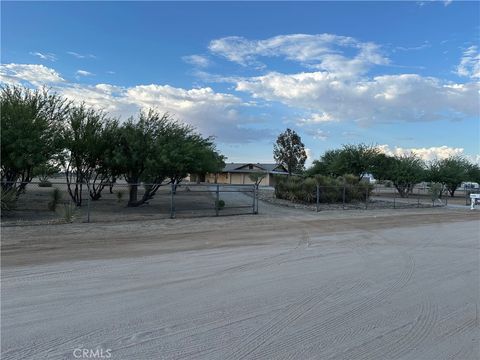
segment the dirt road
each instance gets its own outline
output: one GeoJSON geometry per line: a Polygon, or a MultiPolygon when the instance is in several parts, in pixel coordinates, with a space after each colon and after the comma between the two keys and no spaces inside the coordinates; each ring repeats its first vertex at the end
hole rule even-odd
{"type": "Polygon", "coordinates": [[[90,225],[86,224],[2,228],[2,359],[76,359],[80,349],[101,351],[112,359],[310,359],[477,359],[479,355],[479,212],[442,209],[407,211],[363,211],[316,213],[281,209],[277,214],[221,218],[189,219],[90,225]]]}

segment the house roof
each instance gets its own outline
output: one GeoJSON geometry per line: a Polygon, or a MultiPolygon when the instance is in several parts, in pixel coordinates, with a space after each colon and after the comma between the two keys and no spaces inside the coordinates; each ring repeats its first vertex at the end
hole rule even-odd
{"type": "Polygon", "coordinates": [[[283,165],[279,164],[271,163],[229,163],[224,166],[223,172],[253,172],[259,171],[264,171],[270,173],[286,174],[287,172],[283,165]],[[258,169],[249,169],[250,165],[258,169]]]}

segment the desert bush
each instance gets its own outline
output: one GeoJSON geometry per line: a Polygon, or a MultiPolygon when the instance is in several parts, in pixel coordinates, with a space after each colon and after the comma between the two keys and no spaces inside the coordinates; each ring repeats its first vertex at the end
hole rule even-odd
{"type": "Polygon", "coordinates": [[[124,191],[117,191],[116,193],[117,201],[120,202],[122,201],[124,193],[124,191]]]}
{"type": "Polygon", "coordinates": [[[215,203],[215,207],[219,209],[217,210],[222,210],[225,206],[225,201],[221,199],[220,199],[217,201],[216,199],[215,203]]]}
{"type": "Polygon", "coordinates": [[[431,183],[429,188],[428,191],[432,201],[434,202],[438,200],[441,196],[443,189],[443,185],[439,183],[431,183]]]}
{"type": "Polygon", "coordinates": [[[63,214],[63,218],[66,223],[72,223],[76,217],[77,215],[77,207],[74,202],[69,201],[69,202],[64,203],[63,214]]]}
{"type": "Polygon", "coordinates": [[[62,196],[61,192],[58,188],[54,188],[51,194],[51,200],[48,204],[48,209],[51,211],[56,211],[57,206],[60,201],[61,201],[62,196]]]}
{"type": "Polygon", "coordinates": [[[316,175],[313,177],[302,178],[298,177],[279,177],[276,179],[275,194],[276,198],[289,200],[293,202],[312,203],[316,203],[316,191],[318,185],[320,190],[319,199],[320,203],[334,203],[343,201],[343,190],[345,185],[345,202],[358,201],[364,201],[367,195],[373,190],[373,186],[365,182],[360,182],[356,176],[352,175],[346,175],[341,177],[335,178],[322,175],[316,175]]]}
{"type": "Polygon", "coordinates": [[[39,187],[52,187],[52,183],[50,181],[46,180],[42,181],[41,180],[38,184],[39,187]]]}

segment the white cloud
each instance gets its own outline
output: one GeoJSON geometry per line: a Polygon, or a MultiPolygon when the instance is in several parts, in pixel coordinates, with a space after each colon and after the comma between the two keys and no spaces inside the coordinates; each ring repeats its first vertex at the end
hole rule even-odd
{"type": "Polygon", "coordinates": [[[318,129],[310,129],[312,130],[307,130],[307,134],[313,137],[314,139],[324,141],[329,137],[329,133],[325,131],[318,129]]]}
{"type": "Polygon", "coordinates": [[[445,7],[449,6],[453,1],[454,0],[444,0],[443,2],[445,7]]]}
{"type": "MultiPolygon", "coordinates": [[[[382,122],[411,121],[430,121],[444,119],[449,119],[453,120],[479,116],[478,95],[480,87],[479,83],[456,84],[448,83],[432,77],[425,77],[415,74],[409,74],[377,76],[371,79],[366,78],[354,79],[342,79],[333,74],[320,72],[305,72],[294,74],[285,74],[274,72],[261,76],[242,79],[236,82],[236,90],[249,93],[254,97],[270,101],[277,101],[289,106],[302,109],[313,113],[322,114],[317,120],[344,121],[356,121],[364,125],[382,122]]],[[[315,118],[304,120],[311,123],[315,122],[315,118]]]]}
{"type": "Polygon", "coordinates": [[[210,65],[210,61],[207,57],[200,55],[188,55],[190,56],[186,56],[182,57],[182,60],[187,63],[198,67],[203,68],[207,67],[210,65]]]}
{"type": "Polygon", "coordinates": [[[302,118],[297,121],[297,125],[301,126],[304,125],[317,124],[336,121],[331,115],[325,112],[321,113],[314,113],[310,115],[310,116],[306,118],[302,118]]]}
{"type": "Polygon", "coordinates": [[[456,72],[459,76],[468,77],[474,79],[480,79],[480,54],[477,46],[471,46],[466,49],[463,53],[460,63],[456,68],[456,72]]]}
{"type": "MultiPolygon", "coordinates": [[[[460,120],[479,116],[478,96],[480,84],[474,82],[457,84],[437,78],[422,76],[412,73],[388,75],[369,76],[369,71],[372,67],[380,65],[391,65],[389,59],[383,55],[380,45],[370,42],[363,42],[351,37],[328,34],[293,34],[277,36],[261,40],[250,40],[237,36],[227,37],[211,41],[209,48],[212,53],[244,66],[251,65],[260,66],[259,57],[279,57],[298,62],[307,67],[310,71],[287,74],[271,71],[261,76],[238,78],[203,76],[205,80],[230,82],[234,84],[237,91],[245,92],[257,99],[281,103],[313,115],[298,120],[297,125],[304,125],[336,121],[355,121],[362,125],[391,122],[408,121],[460,120]]],[[[458,71],[464,75],[479,77],[477,48],[473,47],[468,49],[458,71]]],[[[409,48],[397,48],[403,50],[418,50],[431,45],[425,41],[422,45],[409,48]]]]}
{"type": "Polygon", "coordinates": [[[68,54],[75,57],[79,59],[86,59],[84,58],[91,59],[95,59],[96,57],[95,55],[91,54],[80,54],[76,52],[70,51],[68,51],[67,54],[68,54]]]}
{"type": "Polygon", "coordinates": [[[330,34],[291,34],[289,35],[281,35],[262,40],[248,40],[242,37],[234,36],[217,39],[210,42],[209,48],[211,52],[215,54],[242,65],[262,65],[257,61],[258,57],[283,57],[289,60],[299,62],[318,69],[338,74],[353,76],[363,73],[373,65],[384,65],[390,62],[382,53],[379,46],[370,42],[361,42],[351,37],[341,36],[330,34]],[[351,58],[347,57],[344,53],[353,51],[357,53],[351,58]]]}
{"type": "Polygon", "coordinates": [[[43,60],[53,61],[51,62],[53,62],[57,60],[56,55],[52,53],[46,53],[34,52],[30,52],[30,55],[39,57],[40,58],[43,60]]]}
{"type": "Polygon", "coordinates": [[[405,46],[399,46],[395,47],[395,50],[404,51],[415,51],[422,50],[426,48],[430,48],[431,46],[431,45],[428,41],[424,41],[421,45],[411,46],[403,47],[405,46]]]}
{"type": "Polygon", "coordinates": [[[77,77],[82,76],[93,76],[94,74],[88,71],[84,70],[78,70],[77,69],[76,74],[77,77]]]}
{"type": "Polygon", "coordinates": [[[0,81],[7,83],[29,83],[34,86],[40,86],[46,83],[50,85],[53,90],[70,99],[104,110],[113,116],[124,119],[136,114],[141,108],[153,107],[162,112],[168,112],[180,121],[194,126],[205,136],[216,136],[219,142],[230,143],[242,143],[272,136],[269,130],[248,126],[259,121],[245,114],[250,105],[234,95],[216,92],[210,87],[186,89],[165,85],[154,84],[123,87],[103,83],[92,85],[65,82],[55,70],[39,65],[29,65],[7,64],[0,67],[0,81]]]}
{"type": "Polygon", "coordinates": [[[428,162],[436,159],[440,160],[448,158],[452,156],[464,156],[464,148],[455,148],[446,146],[423,148],[408,148],[396,147],[392,148],[388,145],[379,145],[378,148],[384,153],[391,156],[398,156],[414,154],[423,160],[428,162]]]}
{"type": "Polygon", "coordinates": [[[241,112],[248,104],[243,103],[241,99],[230,94],[218,93],[210,88],[186,89],[173,87],[168,85],[152,85],[141,85],[129,88],[125,92],[123,101],[138,107],[154,107],[172,114],[181,120],[193,125],[199,129],[203,134],[217,136],[219,141],[232,142],[240,142],[249,141],[270,134],[262,130],[254,130],[248,127],[248,122],[255,122],[255,120],[242,116],[241,112]]]}
{"type": "Polygon", "coordinates": [[[64,80],[56,71],[43,65],[31,64],[19,64],[12,63],[8,64],[0,64],[0,81],[10,84],[28,82],[36,86],[45,84],[50,85],[50,84],[63,82],[64,80]]]}

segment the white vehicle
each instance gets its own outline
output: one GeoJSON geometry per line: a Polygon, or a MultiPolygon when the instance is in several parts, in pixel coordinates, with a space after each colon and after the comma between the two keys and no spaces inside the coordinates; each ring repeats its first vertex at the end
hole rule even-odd
{"type": "Polygon", "coordinates": [[[474,182],[462,182],[460,186],[461,189],[479,189],[480,187],[480,185],[478,183],[474,182]]]}

